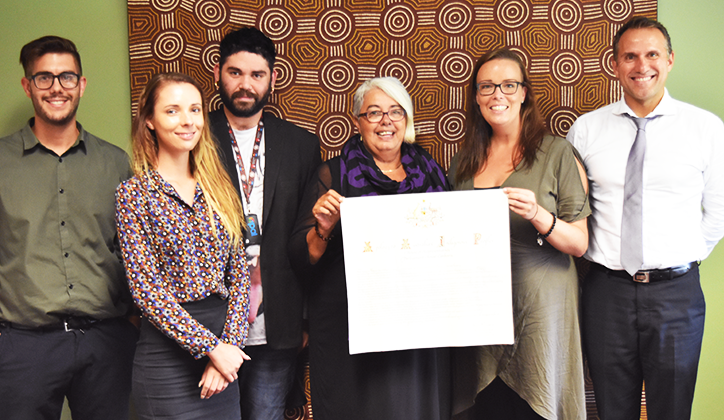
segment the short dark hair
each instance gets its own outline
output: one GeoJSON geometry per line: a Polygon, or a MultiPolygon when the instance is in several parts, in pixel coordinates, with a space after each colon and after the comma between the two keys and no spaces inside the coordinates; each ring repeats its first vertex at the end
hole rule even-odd
{"type": "Polygon", "coordinates": [[[56,36],[44,36],[28,43],[21,49],[20,58],[20,62],[24,69],[26,78],[32,76],[33,65],[39,58],[46,54],[53,53],[66,53],[72,55],[78,68],[78,73],[82,75],[82,70],[81,59],[75,44],[70,40],[56,36]]]}
{"type": "Polygon", "coordinates": [[[632,29],[658,29],[663,35],[666,41],[667,51],[669,55],[672,53],[672,48],[670,36],[666,28],[659,21],[642,16],[638,16],[632,18],[619,29],[613,39],[613,54],[614,60],[618,61],[618,50],[620,39],[627,30],[632,29]]]}
{"type": "Polygon", "coordinates": [[[256,28],[252,27],[243,27],[226,35],[220,43],[219,60],[219,68],[223,66],[228,57],[241,51],[249,52],[261,55],[268,63],[270,70],[273,70],[276,56],[276,51],[273,41],[256,28]]]}

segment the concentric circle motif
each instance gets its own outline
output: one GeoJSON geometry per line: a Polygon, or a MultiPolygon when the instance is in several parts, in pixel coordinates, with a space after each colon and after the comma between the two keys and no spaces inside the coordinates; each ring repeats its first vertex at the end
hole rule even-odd
{"type": "Polygon", "coordinates": [[[570,110],[566,109],[558,109],[551,115],[550,119],[552,131],[560,135],[564,135],[568,132],[578,116],[570,110]]]}
{"type": "Polygon", "coordinates": [[[526,69],[530,69],[530,58],[526,51],[520,48],[516,47],[510,47],[509,49],[517,54],[521,59],[526,69]]]}
{"type": "Polygon", "coordinates": [[[462,52],[454,52],[449,53],[442,58],[441,67],[441,74],[449,83],[465,83],[470,75],[473,67],[473,62],[470,56],[462,52]]]}
{"type": "Polygon", "coordinates": [[[629,17],[633,10],[633,6],[631,0],[605,0],[603,5],[603,9],[605,14],[610,19],[618,22],[623,21],[629,17]]]}
{"type": "Polygon", "coordinates": [[[172,30],[161,33],[157,38],[153,46],[154,52],[161,60],[170,61],[179,57],[183,51],[184,45],[184,40],[182,34],[172,30]]]}
{"type": "Polygon", "coordinates": [[[448,33],[454,34],[463,32],[468,28],[472,21],[472,16],[473,14],[468,5],[461,3],[449,3],[442,8],[439,16],[439,20],[442,30],[448,33]]]}
{"type": "Polygon", "coordinates": [[[383,23],[386,33],[393,37],[403,37],[408,35],[416,25],[415,18],[415,14],[407,5],[397,5],[392,7],[388,10],[383,18],[383,23]]]}
{"type": "Polygon", "coordinates": [[[262,14],[260,20],[260,28],[271,40],[278,41],[284,39],[293,31],[293,22],[287,11],[279,8],[267,8],[262,14]]]}
{"type": "Polygon", "coordinates": [[[220,109],[223,105],[222,101],[218,92],[215,92],[209,101],[209,112],[220,109]]]}
{"type": "Polygon", "coordinates": [[[351,35],[352,19],[348,14],[340,10],[329,10],[323,14],[319,21],[319,28],[320,36],[326,41],[330,43],[338,43],[343,41],[351,35]]]}
{"type": "Polygon", "coordinates": [[[227,12],[223,5],[223,2],[212,0],[206,0],[197,2],[194,9],[195,11],[195,16],[199,19],[200,23],[210,28],[216,27],[222,24],[226,18],[227,12]]]}
{"type": "Polygon", "coordinates": [[[219,44],[211,44],[202,52],[201,59],[202,63],[204,67],[208,72],[212,72],[216,64],[218,63],[220,54],[219,53],[219,44]]]}
{"type": "Polygon", "coordinates": [[[304,412],[304,407],[299,407],[295,408],[285,409],[284,416],[285,418],[290,419],[299,419],[303,418],[304,412]]]}
{"type": "Polygon", "coordinates": [[[328,116],[319,123],[318,134],[321,141],[325,148],[332,149],[340,146],[350,138],[353,132],[352,123],[347,115],[334,114],[328,116]]]}
{"type": "Polygon", "coordinates": [[[267,103],[264,108],[264,111],[270,113],[278,118],[283,119],[281,110],[276,104],[272,103],[267,103]]]}
{"type": "Polygon", "coordinates": [[[394,57],[396,58],[391,58],[385,61],[380,68],[380,76],[390,76],[399,79],[406,88],[409,89],[413,80],[414,73],[413,66],[405,59],[394,57]]]}
{"type": "Polygon", "coordinates": [[[287,59],[283,57],[277,56],[275,62],[274,67],[277,73],[277,78],[275,84],[275,89],[283,89],[287,87],[291,84],[294,79],[294,68],[291,64],[287,59]]]}
{"type": "Polygon", "coordinates": [[[578,28],[582,21],[582,11],[581,7],[578,3],[571,0],[557,0],[552,7],[551,12],[552,21],[555,26],[562,31],[567,32],[571,32],[578,28]]]}
{"type": "Polygon", "coordinates": [[[559,54],[552,59],[552,71],[555,79],[560,82],[566,84],[572,83],[578,80],[582,74],[582,64],[579,57],[571,53],[565,52],[559,54]]]}
{"type": "Polygon", "coordinates": [[[604,52],[601,58],[601,66],[607,75],[611,77],[616,77],[613,70],[612,63],[613,55],[613,51],[612,47],[608,47],[604,52]]]}
{"type": "Polygon", "coordinates": [[[179,4],[181,0],[151,0],[151,7],[161,12],[168,12],[176,8],[179,4]]]}
{"type": "Polygon", "coordinates": [[[346,92],[352,85],[355,79],[355,67],[347,61],[342,59],[333,59],[326,63],[321,70],[321,82],[324,87],[336,92],[346,92]]]}
{"type": "Polygon", "coordinates": [[[502,2],[498,7],[497,12],[498,19],[506,28],[514,29],[520,26],[529,18],[530,10],[529,6],[525,1],[519,0],[510,0],[502,2]]]}
{"type": "Polygon", "coordinates": [[[438,129],[441,137],[444,141],[451,142],[455,142],[461,140],[465,133],[465,117],[463,113],[459,111],[449,111],[441,116],[438,123],[438,129]]]}

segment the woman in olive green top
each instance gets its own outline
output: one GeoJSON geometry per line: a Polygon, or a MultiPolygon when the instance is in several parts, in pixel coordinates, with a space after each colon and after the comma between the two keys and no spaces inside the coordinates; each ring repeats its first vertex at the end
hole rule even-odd
{"type": "MultiPolygon", "coordinates": [[[[510,212],[512,281],[515,339],[514,345],[461,348],[455,351],[454,382],[455,413],[461,418],[510,419],[585,419],[584,379],[578,317],[578,289],[576,269],[570,255],[581,256],[587,250],[588,238],[586,219],[590,213],[585,172],[576,151],[567,141],[547,134],[524,66],[517,53],[504,49],[488,53],[477,62],[471,78],[469,94],[468,131],[460,150],[453,160],[448,177],[457,190],[472,189],[502,188],[508,197],[510,212]]],[[[480,320],[481,324],[496,320],[480,320]]]]}

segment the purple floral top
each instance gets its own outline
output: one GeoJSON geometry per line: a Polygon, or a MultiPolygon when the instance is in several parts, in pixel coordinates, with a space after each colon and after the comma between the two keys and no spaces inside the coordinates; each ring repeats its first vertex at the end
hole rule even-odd
{"type": "Polygon", "coordinates": [[[248,300],[249,278],[243,249],[233,251],[227,233],[218,216],[213,215],[218,237],[213,232],[203,191],[197,183],[193,206],[184,202],[173,187],[162,179],[156,171],[151,170],[124,182],[116,189],[116,220],[127,277],[133,298],[145,317],[157,328],[198,359],[204,356],[221,342],[241,346],[246,340],[248,329],[248,300]],[[226,323],[221,337],[217,337],[192,317],[180,304],[203,299],[215,293],[229,302],[226,323]]]}

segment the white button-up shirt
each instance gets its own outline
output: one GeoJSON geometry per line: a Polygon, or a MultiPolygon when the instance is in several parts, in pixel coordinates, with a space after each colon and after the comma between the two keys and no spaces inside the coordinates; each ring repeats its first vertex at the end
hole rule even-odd
{"type": "MultiPolygon", "coordinates": [[[[724,234],[724,125],[718,117],[707,111],[674,99],[666,91],[661,102],[647,118],[656,117],[648,122],[646,129],[647,141],[643,172],[643,269],[667,268],[706,258],[724,234]]],[[[635,116],[623,99],[617,102],[582,116],[574,123],[567,137],[580,153],[587,171],[590,187],[590,200],[593,213],[590,219],[590,241],[586,258],[612,269],[621,270],[620,253],[624,182],[628,154],[636,136],[636,125],[628,115],[635,116]]]]}

